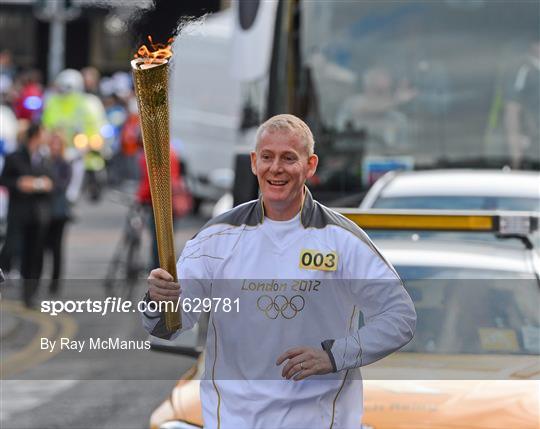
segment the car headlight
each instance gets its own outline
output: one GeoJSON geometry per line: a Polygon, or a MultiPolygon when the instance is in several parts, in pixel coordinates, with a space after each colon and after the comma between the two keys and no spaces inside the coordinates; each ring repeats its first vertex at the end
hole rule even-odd
{"type": "Polygon", "coordinates": [[[160,425],[159,429],[199,429],[202,427],[194,425],[181,421],[170,421],[160,425]]]}

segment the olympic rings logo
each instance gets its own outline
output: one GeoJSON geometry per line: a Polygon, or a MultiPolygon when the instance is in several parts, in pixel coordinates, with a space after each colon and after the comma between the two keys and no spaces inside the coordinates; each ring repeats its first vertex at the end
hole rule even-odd
{"type": "Polygon", "coordinates": [[[257,301],[257,307],[262,312],[270,319],[277,319],[279,315],[286,319],[292,319],[304,308],[305,302],[304,298],[300,295],[295,295],[289,299],[283,295],[278,295],[274,297],[267,295],[261,295],[257,301]]]}

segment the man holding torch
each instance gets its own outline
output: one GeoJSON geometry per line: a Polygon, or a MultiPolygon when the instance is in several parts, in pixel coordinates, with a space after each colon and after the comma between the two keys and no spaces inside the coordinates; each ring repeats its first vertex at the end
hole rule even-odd
{"type": "Polygon", "coordinates": [[[171,339],[197,322],[201,310],[182,303],[208,302],[203,310],[210,313],[205,360],[205,373],[201,381],[201,396],[205,428],[309,428],[322,427],[361,428],[362,383],[358,368],[380,359],[411,341],[415,327],[416,315],[412,302],[395,271],[361,229],[344,217],[315,201],[304,183],[314,175],[318,164],[312,133],[304,122],[292,115],[276,115],[260,126],[256,139],[256,149],[251,155],[252,171],[257,176],[261,194],[259,199],[241,205],[208,222],[185,247],[177,264],[179,283],[173,274],[159,267],[150,273],[147,301],[181,301],[181,329],[169,330],[163,313],[149,311],[143,315],[144,326],[151,335],[171,339]],[[358,329],[360,311],[365,325],[358,329]]]}

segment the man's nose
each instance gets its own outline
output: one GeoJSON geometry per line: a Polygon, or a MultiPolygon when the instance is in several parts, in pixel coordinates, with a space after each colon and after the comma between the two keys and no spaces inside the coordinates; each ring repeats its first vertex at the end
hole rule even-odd
{"type": "Polygon", "coordinates": [[[271,172],[277,173],[282,171],[283,169],[281,160],[278,158],[276,158],[272,163],[270,168],[271,172]]]}

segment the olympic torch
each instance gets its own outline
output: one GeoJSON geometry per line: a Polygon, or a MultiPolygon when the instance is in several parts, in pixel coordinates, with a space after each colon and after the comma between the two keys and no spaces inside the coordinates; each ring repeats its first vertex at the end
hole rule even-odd
{"type": "MultiPolygon", "coordinates": [[[[139,111],[144,150],[149,177],[160,267],[170,273],[177,282],[176,261],[173,237],[172,199],[171,191],[170,164],[169,116],[168,97],[168,63],[172,54],[171,47],[172,39],[168,40],[167,45],[154,43],[149,35],[151,50],[144,45],[140,48],[131,63],[135,90],[139,111]]],[[[171,309],[167,309],[164,314],[166,327],[169,332],[173,332],[181,327],[181,313],[174,311],[174,304],[171,309]]]]}

